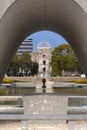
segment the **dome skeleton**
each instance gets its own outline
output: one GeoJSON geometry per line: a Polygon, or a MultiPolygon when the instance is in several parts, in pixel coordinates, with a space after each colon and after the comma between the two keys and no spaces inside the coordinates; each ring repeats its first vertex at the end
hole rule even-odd
{"type": "Polygon", "coordinates": [[[38,43],[37,48],[51,48],[50,44],[47,42],[46,41],[38,43]]]}

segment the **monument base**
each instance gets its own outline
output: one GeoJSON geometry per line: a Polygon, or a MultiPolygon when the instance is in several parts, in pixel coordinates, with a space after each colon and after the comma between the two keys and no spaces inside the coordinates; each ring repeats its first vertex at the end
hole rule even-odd
{"type": "Polygon", "coordinates": [[[40,124],[42,123],[47,124],[51,123],[52,124],[57,124],[59,121],[59,123],[63,122],[63,123],[67,121],[61,120],[63,121],[59,120],[54,120],[53,121],[52,116],[56,116],[58,114],[60,115],[65,114],[63,115],[67,114],[67,110],[68,98],[67,96],[59,96],[56,94],[45,93],[43,94],[33,94],[27,95],[23,97],[24,113],[25,114],[31,114],[38,117],[36,118],[38,119],[34,120],[32,119],[31,118],[30,123],[38,123],[36,124],[40,123],[40,124]],[[44,117],[41,120],[37,118],[40,116],[42,115],[44,117]],[[48,117],[50,115],[52,115],[50,120],[48,117]]]}

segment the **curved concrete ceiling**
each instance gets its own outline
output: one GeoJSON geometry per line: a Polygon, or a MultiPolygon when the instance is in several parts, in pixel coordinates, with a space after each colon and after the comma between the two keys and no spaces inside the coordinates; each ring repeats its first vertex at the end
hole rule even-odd
{"type": "MultiPolygon", "coordinates": [[[[16,51],[20,44],[24,39],[27,36],[37,31],[44,30],[49,30],[58,33],[64,37],[69,43],[75,52],[81,64],[86,75],[87,77],[87,59],[86,61],[87,55],[87,49],[86,51],[87,45],[87,39],[86,41],[87,33],[87,14],[86,9],[84,2],[81,6],[80,0],[54,0],[56,1],[50,0],[15,0],[17,1],[11,0],[3,0],[5,1],[1,0],[2,2],[0,5],[3,10],[0,15],[1,16],[0,25],[0,81],[1,81],[6,70],[10,62],[12,57],[16,51]],[[8,3],[9,1],[9,4],[5,4],[8,3]],[[79,5],[77,3],[78,1],[79,5]]],[[[83,1],[86,2],[86,0],[83,1]]]]}

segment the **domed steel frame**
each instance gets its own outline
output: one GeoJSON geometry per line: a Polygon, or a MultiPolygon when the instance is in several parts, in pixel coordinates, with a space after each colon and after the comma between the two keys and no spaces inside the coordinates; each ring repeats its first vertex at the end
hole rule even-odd
{"type": "Polygon", "coordinates": [[[51,46],[48,42],[44,41],[42,42],[41,42],[37,44],[37,48],[51,48],[51,46]]]}

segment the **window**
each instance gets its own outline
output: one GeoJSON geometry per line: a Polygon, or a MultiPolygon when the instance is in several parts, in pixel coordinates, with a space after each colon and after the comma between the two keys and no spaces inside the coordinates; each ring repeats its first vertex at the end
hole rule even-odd
{"type": "Polygon", "coordinates": [[[46,70],[45,66],[43,69],[43,72],[47,71],[46,70]]]}
{"type": "Polygon", "coordinates": [[[46,61],[44,59],[43,64],[44,65],[46,65],[46,61]]]}
{"type": "Polygon", "coordinates": [[[45,55],[43,55],[43,58],[45,58],[45,55]]]}

